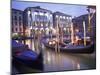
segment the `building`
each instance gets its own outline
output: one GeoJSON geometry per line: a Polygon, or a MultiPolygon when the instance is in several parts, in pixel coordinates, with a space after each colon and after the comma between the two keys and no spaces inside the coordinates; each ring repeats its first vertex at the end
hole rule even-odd
{"type": "MultiPolygon", "coordinates": [[[[83,29],[84,29],[83,26],[83,21],[85,21],[85,27],[87,36],[90,35],[90,33],[88,31],[88,25],[89,27],[88,22],[88,14],[83,14],[85,15],[82,15],[78,17],[73,18],[73,20],[72,20],[74,25],[74,29],[79,29],[79,31],[83,33],[84,32],[83,29]]],[[[96,36],[96,12],[91,20],[91,37],[92,36],[96,36]]]]}
{"type": "Polygon", "coordinates": [[[11,14],[12,12],[11,18],[12,16],[12,24],[11,22],[12,26],[12,33],[13,35],[17,34],[21,34],[22,36],[23,32],[23,11],[16,9],[12,9],[11,14]]]}
{"type": "Polygon", "coordinates": [[[65,14],[61,12],[57,12],[59,11],[53,13],[53,25],[55,29],[58,23],[59,25],[59,27],[63,29],[62,30],[69,34],[70,33],[70,29],[72,21],[72,17],[69,15],[65,14]]]}
{"type": "Polygon", "coordinates": [[[33,35],[32,31],[37,31],[37,30],[45,32],[45,34],[49,34],[50,27],[51,29],[53,27],[53,23],[52,12],[51,11],[46,9],[40,8],[40,6],[35,6],[37,7],[29,7],[24,10],[24,25],[26,26],[26,30],[25,31],[28,36],[32,36],[33,35]]]}

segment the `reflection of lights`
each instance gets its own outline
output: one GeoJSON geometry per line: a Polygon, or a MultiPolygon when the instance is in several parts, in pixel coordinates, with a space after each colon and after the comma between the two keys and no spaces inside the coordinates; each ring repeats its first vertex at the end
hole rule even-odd
{"type": "Polygon", "coordinates": [[[50,56],[51,56],[49,52],[47,54],[47,59],[48,63],[49,63],[51,59],[50,60],[50,56]]]}
{"type": "Polygon", "coordinates": [[[75,29],[76,32],[79,32],[79,29],[75,29]]]}
{"type": "Polygon", "coordinates": [[[39,29],[42,30],[43,30],[43,28],[39,29]]]}
{"type": "Polygon", "coordinates": [[[53,28],[52,30],[54,34],[56,34],[56,30],[53,28]]]}
{"type": "Polygon", "coordinates": [[[80,64],[78,62],[77,66],[77,69],[80,69],[80,64]]]}
{"type": "Polygon", "coordinates": [[[78,36],[75,37],[76,39],[77,42],[79,39],[79,37],[78,36]]]}
{"type": "Polygon", "coordinates": [[[31,25],[29,29],[32,29],[32,27],[31,25]]]}
{"type": "Polygon", "coordinates": [[[48,24],[46,22],[46,26],[48,26],[48,24]]]}
{"type": "Polygon", "coordinates": [[[40,25],[43,27],[43,24],[40,25]]]}
{"type": "Polygon", "coordinates": [[[44,29],[47,31],[49,31],[49,28],[44,29]]]}
{"type": "Polygon", "coordinates": [[[50,29],[52,30],[53,28],[51,25],[50,29]]]}
{"type": "Polygon", "coordinates": [[[38,28],[35,28],[35,30],[38,30],[38,28]]]}

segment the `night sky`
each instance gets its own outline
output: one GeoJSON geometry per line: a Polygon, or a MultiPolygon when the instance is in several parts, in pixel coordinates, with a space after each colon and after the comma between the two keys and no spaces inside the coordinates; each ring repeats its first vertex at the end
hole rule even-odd
{"type": "Polygon", "coordinates": [[[42,3],[31,1],[32,2],[26,1],[21,1],[13,0],[12,3],[12,8],[19,9],[19,10],[23,10],[28,7],[32,7],[39,6],[42,8],[50,10],[53,12],[59,11],[66,14],[73,16],[71,17],[77,16],[75,17],[85,14],[87,14],[87,9],[86,11],[87,8],[86,7],[88,6],[84,5],[75,5],[65,4],[61,4],[47,3],[43,3],[42,1],[42,3]]]}

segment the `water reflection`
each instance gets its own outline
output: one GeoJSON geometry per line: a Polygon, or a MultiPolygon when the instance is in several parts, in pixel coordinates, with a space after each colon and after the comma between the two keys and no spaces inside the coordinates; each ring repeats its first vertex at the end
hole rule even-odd
{"type": "Polygon", "coordinates": [[[52,50],[50,50],[46,48],[45,47],[42,43],[38,43],[36,39],[35,41],[31,39],[32,40],[26,40],[26,44],[30,47],[29,48],[37,52],[38,53],[39,53],[41,49],[39,49],[41,45],[43,56],[43,60],[44,68],[44,72],[51,71],[60,71],[69,70],[73,70],[88,69],[95,69],[96,65],[95,60],[95,53],[91,54],[78,54],[64,53],[59,53],[52,50]]]}
{"type": "Polygon", "coordinates": [[[45,49],[44,54],[44,71],[47,71],[45,72],[50,71],[56,71],[71,70],[75,70],[86,69],[90,69],[95,68],[95,59],[94,60],[91,56],[90,58],[90,54],[89,54],[85,56],[85,54],[73,54],[61,53],[57,53],[54,51],[48,50],[50,49],[45,49]],[[90,66],[93,65],[94,65],[94,66],[90,66]],[[90,62],[91,61],[93,62],[90,62]]]}

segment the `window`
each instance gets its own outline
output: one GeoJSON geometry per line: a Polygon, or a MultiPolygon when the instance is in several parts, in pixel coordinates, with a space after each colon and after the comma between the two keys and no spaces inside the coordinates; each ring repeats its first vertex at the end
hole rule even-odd
{"type": "Polygon", "coordinates": [[[21,16],[19,16],[19,21],[21,21],[21,16]]]}
{"type": "Polygon", "coordinates": [[[16,19],[14,20],[17,20],[17,16],[13,17],[16,19]]]}
{"type": "Polygon", "coordinates": [[[16,10],[15,12],[14,10],[14,14],[17,14],[16,10]]]}
{"type": "Polygon", "coordinates": [[[20,28],[20,32],[22,32],[22,28],[20,28]]]}
{"type": "Polygon", "coordinates": [[[13,26],[13,20],[11,21],[12,23],[13,26]]]}
{"type": "Polygon", "coordinates": [[[19,25],[21,25],[21,21],[19,21],[19,25]]]}
{"type": "Polygon", "coordinates": [[[15,29],[16,33],[18,30],[16,27],[15,29]]]}
{"type": "Polygon", "coordinates": [[[15,32],[13,30],[13,26],[12,28],[12,32],[15,32]]]}
{"type": "Polygon", "coordinates": [[[17,25],[17,21],[16,20],[15,25],[17,25]]]}

